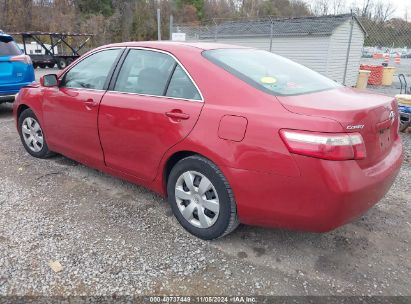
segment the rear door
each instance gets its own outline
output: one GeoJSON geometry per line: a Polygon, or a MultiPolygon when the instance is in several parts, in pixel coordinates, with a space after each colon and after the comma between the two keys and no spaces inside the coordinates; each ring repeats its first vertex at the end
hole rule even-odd
{"type": "Polygon", "coordinates": [[[186,137],[195,125],[203,105],[202,97],[198,89],[187,72],[179,62],[171,55],[160,51],[144,49],[131,49],[117,74],[115,83],[102,99],[99,116],[99,128],[101,143],[104,151],[105,161],[107,166],[145,180],[150,180],[154,179],[161,159],[168,149],[186,137]]]}

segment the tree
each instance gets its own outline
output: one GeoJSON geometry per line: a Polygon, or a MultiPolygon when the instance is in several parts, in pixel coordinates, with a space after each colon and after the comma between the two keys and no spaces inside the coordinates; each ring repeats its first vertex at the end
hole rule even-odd
{"type": "Polygon", "coordinates": [[[384,22],[388,20],[393,14],[395,12],[395,8],[391,2],[382,1],[380,0],[375,4],[374,9],[373,15],[373,19],[379,22],[384,22]]]}
{"type": "MultiPolygon", "coordinates": [[[[156,10],[160,7],[162,36],[168,39],[169,31],[169,17],[172,13],[175,23],[188,23],[195,24],[208,23],[212,20],[228,18],[260,18],[268,15],[282,17],[290,17],[331,14],[338,14],[348,11],[346,0],[316,0],[308,7],[306,0],[0,0],[0,29],[11,32],[18,31],[84,32],[95,34],[91,47],[114,42],[136,40],[152,40],[157,39],[157,29],[156,10]]],[[[400,36],[408,46],[411,29],[409,22],[390,19],[396,7],[382,0],[359,0],[351,8],[361,17],[362,23],[371,29],[367,38],[367,43],[374,41],[378,44],[391,43],[400,36]],[[401,31],[398,27],[400,26],[408,29],[401,31]]]]}
{"type": "Polygon", "coordinates": [[[79,11],[80,12],[84,14],[101,14],[104,16],[110,16],[113,14],[113,10],[112,1],[110,0],[74,0],[75,4],[79,11]]]}
{"type": "Polygon", "coordinates": [[[187,8],[184,10],[193,10],[188,7],[191,7],[195,9],[196,13],[198,19],[201,20],[204,18],[204,0],[176,0],[177,8],[179,9],[183,9],[183,11],[185,6],[187,8]]]}

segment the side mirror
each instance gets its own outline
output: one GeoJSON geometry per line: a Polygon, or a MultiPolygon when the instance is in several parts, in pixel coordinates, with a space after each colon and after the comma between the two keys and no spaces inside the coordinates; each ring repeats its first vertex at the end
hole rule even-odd
{"type": "Polygon", "coordinates": [[[53,87],[58,86],[58,79],[56,74],[49,74],[42,76],[40,79],[40,84],[45,87],[53,87]]]}

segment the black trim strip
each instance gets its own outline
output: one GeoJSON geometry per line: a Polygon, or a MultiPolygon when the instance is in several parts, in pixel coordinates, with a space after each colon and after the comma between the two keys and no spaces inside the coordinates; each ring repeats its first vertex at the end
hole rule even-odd
{"type": "Polygon", "coordinates": [[[130,51],[130,49],[126,48],[119,58],[111,76],[107,88],[107,90],[114,90],[114,87],[118,77],[120,71],[122,66],[130,51]]]}
{"type": "Polygon", "coordinates": [[[174,75],[176,69],[178,65],[178,64],[176,61],[172,70],[166,83],[166,85],[162,95],[165,96],[166,96],[171,80],[174,75]]]}

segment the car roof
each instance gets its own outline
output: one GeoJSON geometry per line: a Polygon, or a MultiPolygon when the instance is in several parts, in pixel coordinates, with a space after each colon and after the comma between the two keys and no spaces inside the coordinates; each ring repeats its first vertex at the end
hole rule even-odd
{"type": "Polygon", "coordinates": [[[138,42],[127,42],[110,44],[103,47],[143,47],[159,49],[164,50],[169,50],[178,48],[179,49],[191,49],[193,48],[203,50],[207,50],[229,48],[245,48],[245,47],[227,44],[207,42],[187,42],[165,41],[142,41],[138,42]]]}

